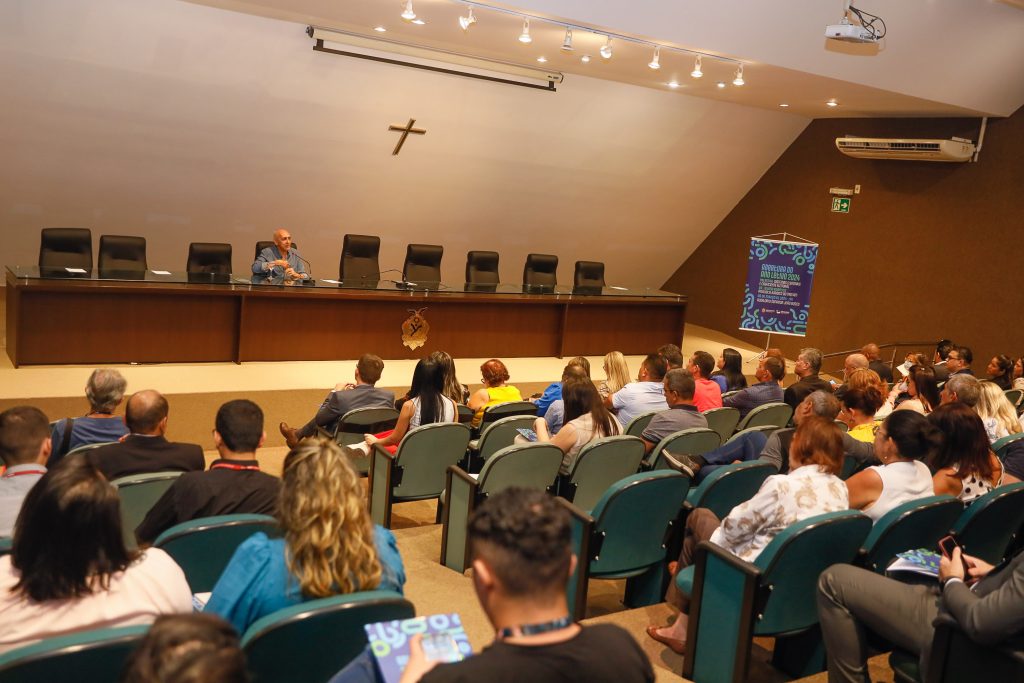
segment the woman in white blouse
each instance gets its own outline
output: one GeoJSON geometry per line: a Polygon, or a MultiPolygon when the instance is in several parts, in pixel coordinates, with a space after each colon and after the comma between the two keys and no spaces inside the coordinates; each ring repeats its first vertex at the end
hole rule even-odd
{"type": "Polygon", "coordinates": [[[876,431],[874,443],[874,453],[883,465],[870,467],[850,477],[846,482],[849,493],[850,509],[860,509],[871,518],[874,523],[890,510],[904,503],[934,495],[932,475],[928,467],[922,461],[930,458],[942,445],[942,434],[922,415],[910,409],[893,412],[876,431]]]}
{"type": "MultiPolygon", "coordinates": [[[[750,500],[735,507],[720,523],[710,510],[698,508],[687,517],[685,542],[678,563],[673,563],[672,574],[692,563],[699,541],[710,540],[744,560],[753,561],[775,536],[791,524],[816,515],[849,509],[847,486],[838,476],[841,470],[844,452],[842,433],[833,421],[813,414],[802,419],[792,439],[789,451],[790,468],[788,473],[768,477],[759,490],[750,500]]],[[[680,608],[680,615],[669,627],[648,626],[647,634],[680,654],[684,654],[689,600],[677,591],[673,580],[666,599],[680,608]]]]}

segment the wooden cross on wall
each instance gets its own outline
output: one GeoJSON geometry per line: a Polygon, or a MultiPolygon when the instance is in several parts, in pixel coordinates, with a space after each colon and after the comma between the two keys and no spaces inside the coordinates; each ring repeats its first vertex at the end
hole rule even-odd
{"type": "Polygon", "coordinates": [[[415,121],[415,119],[410,118],[406,126],[389,125],[388,130],[402,133],[393,151],[392,155],[398,155],[409,133],[425,135],[426,130],[413,128],[415,121]]]}

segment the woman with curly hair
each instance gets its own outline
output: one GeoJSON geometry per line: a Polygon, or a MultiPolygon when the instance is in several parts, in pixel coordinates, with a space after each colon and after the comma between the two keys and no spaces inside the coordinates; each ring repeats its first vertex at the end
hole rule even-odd
{"type": "Polygon", "coordinates": [[[275,611],[307,600],[354,592],[378,589],[401,592],[405,581],[404,567],[392,532],[371,523],[359,478],[349,465],[347,457],[333,441],[306,439],[285,457],[277,515],[284,537],[273,540],[260,531],[240,545],[214,588],[205,610],[225,617],[241,634],[256,620],[275,611]]]}
{"type": "Polygon", "coordinates": [[[481,366],[481,370],[483,387],[472,394],[469,399],[468,407],[475,411],[471,424],[472,428],[476,429],[481,424],[485,408],[499,403],[518,401],[523,400],[520,390],[516,387],[507,383],[510,377],[507,367],[500,359],[490,359],[481,366]]]}

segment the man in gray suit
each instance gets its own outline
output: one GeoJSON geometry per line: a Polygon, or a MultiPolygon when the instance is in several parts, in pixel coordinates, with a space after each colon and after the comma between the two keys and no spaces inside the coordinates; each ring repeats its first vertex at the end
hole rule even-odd
{"type": "Polygon", "coordinates": [[[384,364],[380,358],[371,354],[364,354],[357,363],[355,371],[355,384],[338,384],[325,399],[315,417],[299,429],[290,428],[285,422],[281,422],[279,428],[289,447],[294,448],[300,440],[314,435],[318,426],[331,433],[339,419],[346,413],[357,408],[372,407],[394,407],[395,399],[393,392],[378,389],[374,386],[381,376],[384,364]]]}
{"type": "Polygon", "coordinates": [[[835,565],[821,574],[818,589],[818,610],[828,656],[829,681],[868,681],[866,629],[873,632],[899,648],[919,655],[923,680],[934,635],[933,623],[940,610],[951,615],[971,640],[984,644],[995,644],[1024,633],[1024,552],[996,567],[972,556],[964,556],[968,567],[968,577],[964,573],[960,550],[956,547],[950,559],[941,558],[938,586],[909,585],[850,565],[835,565]]]}

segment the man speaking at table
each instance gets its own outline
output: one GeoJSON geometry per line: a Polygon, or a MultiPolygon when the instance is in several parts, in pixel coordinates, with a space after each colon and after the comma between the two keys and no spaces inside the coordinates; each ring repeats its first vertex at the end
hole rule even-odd
{"type": "Polygon", "coordinates": [[[275,231],[273,238],[274,246],[263,249],[252,265],[252,272],[257,275],[263,275],[267,277],[282,277],[290,279],[307,279],[309,276],[304,267],[304,261],[296,250],[292,248],[292,238],[289,232],[283,228],[275,231]]]}

